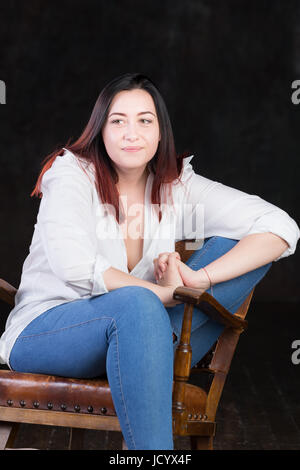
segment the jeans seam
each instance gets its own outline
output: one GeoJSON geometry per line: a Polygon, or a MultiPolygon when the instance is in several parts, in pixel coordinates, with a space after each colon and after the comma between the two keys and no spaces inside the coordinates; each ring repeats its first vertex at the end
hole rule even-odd
{"type": "Polygon", "coordinates": [[[187,265],[192,268],[196,266],[197,263],[201,258],[207,251],[214,242],[215,242],[216,238],[214,236],[210,238],[205,245],[205,247],[202,251],[202,249],[195,250],[198,252],[197,257],[195,260],[194,259],[190,265],[189,265],[187,259],[187,265]]]}
{"type": "Polygon", "coordinates": [[[131,427],[126,406],[126,402],[124,398],[122,383],[121,378],[120,368],[119,353],[119,349],[118,332],[117,325],[114,318],[112,318],[112,322],[114,323],[115,329],[116,342],[117,352],[117,359],[118,373],[120,388],[122,400],[126,418],[126,423],[128,427],[135,450],[136,446],[131,427]]]}
{"type": "Polygon", "coordinates": [[[237,299],[236,299],[234,303],[233,303],[228,307],[227,308],[228,311],[230,309],[242,299],[249,294],[254,287],[250,287],[247,292],[247,290],[246,289],[246,293],[245,293],[237,299]]]}
{"type": "Polygon", "coordinates": [[[24,339],[41,336],[45,335],[49,335],[57,333],[61,331],[66,330],[83,325],[89,323],[100,320],[105,319],[109,319],[113,320],[113,318],[111,317],[99,317],[89,320],[65,327],[60,328],[55,330],[47,331],[46,332],[33,334],[27,335],[22,336],[22,332],[20,335],[17,339],[18,340],[24,339]]]}

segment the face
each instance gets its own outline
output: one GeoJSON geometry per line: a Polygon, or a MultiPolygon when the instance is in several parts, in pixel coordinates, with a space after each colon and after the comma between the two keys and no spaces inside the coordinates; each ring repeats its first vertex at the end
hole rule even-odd
{"type": "Polygon", "coordinates": [[[156,152],[160,138],[160,133],[158,119],[153,99],[149,93],[142,89],[125,90],[117,93],[112,101],[105,124],[102,130],[102,136],[106,150],[114,165],[117,172],[125,174],[132,171],[137,170],[143,171],[146,167],[147,163],[152,159],[156,152]]]}

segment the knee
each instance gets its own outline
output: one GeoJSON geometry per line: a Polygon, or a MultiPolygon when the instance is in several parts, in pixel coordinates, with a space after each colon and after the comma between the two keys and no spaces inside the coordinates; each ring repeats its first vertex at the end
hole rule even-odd
{"type": "Polygon", "coordinates": [[[129,286],[128,288],[130,293],[130,297],[132,306],[135,310],[141,312],[146,316],[148,315],[163,314],[167,313],[162,302],[158,296],[154,292],[147,288],[139,286],[129,286]]]}
{"type": "Polygon", "coordinates": [[[132,321],[136,327],[142,326],[142,328],[157,328],[171,330],[169,315],[160,299],[154,292],[147,288],[140,286],[126,286],[126,297],[128,301],[124,307],[123,315],[125,315],[128,322],[132,321]]]}
{"type": "Polygon", "coordinates": [[[133,303],[137,306],[142,305],[145,309],[145,306],[163,306],[163,305],[159,297],[151,290],[145,287],[141,286],[126,286],[119,289],[125,296],[128,301],[133,303]]]}

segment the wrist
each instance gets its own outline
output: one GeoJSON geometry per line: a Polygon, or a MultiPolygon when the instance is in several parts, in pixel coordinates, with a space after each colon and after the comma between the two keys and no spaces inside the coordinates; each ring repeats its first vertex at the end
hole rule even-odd
{"type": "Polygon", "coordinates": [[[175,289],[174,287],[167,286],[155,285],[154,291],[158,296],[162,302],[164,304],[169,303],[172,298],[173,298],[173,293],[175,289]]]}
{"type": "Polygon", "coordinates": [[[206,269],[202,268],[197,271],[196,272],[196,284],[198,284],[194,287],[203,289],[204,291],[208,290],[211,286],[212,285],[210,275],[208,274],[206,269]]]}

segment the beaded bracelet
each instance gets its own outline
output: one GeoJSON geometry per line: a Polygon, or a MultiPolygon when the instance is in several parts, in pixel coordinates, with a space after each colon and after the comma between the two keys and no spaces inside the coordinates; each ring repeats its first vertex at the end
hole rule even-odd
{"type": "Polygon", "coordinates": [[[212,283],[209,275],[206,269],[203,267],[202,269],[204,270],[208,278],[210,283],[211,294],[213,297],[213,292],[212,283]]]}

